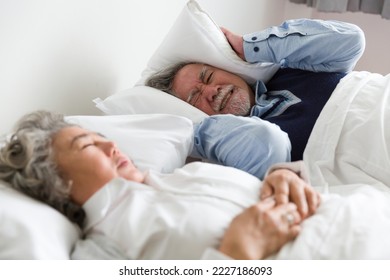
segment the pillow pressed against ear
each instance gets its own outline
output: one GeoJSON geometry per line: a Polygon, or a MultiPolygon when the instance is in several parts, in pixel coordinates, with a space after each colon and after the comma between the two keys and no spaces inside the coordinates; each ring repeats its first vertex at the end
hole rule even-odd
{"type": "Polygon", "coordinates": [[[163,114],[140,114],[136,115],[96,116],[70,116],[65,119],[70,122],[81,126],[86,129],[100,133],[117,144],[119,149],[131,159],[139,169],[145,171],[150,169],[165,173],[170,173],[175,169],[184,165],[187,157],[191,151],[193,143],[193,127],[192,123],[189,119],[178,116],[163,114]]]}
{"type": "Polygon", "coordinates": [[[141,79],[137,83],[137,85],[143,85],[148,77],[152,74],[172,64],[182,61],[194,61],[209,64],[237,74],[244,78],[247,82],[252,83],[260,78],[265,81],[268,81],[280,66],[270,63],[258,63],[252,64],[244,61],[236,55],[220,28],[206,12],[202,10],[196,1],[189,1],[186,5],[163,41],[150,59],[145,70],[143,71],[141,79]]]}
{"type": "Polygon", "coordinates": [[[219,27],[207,13],[201,9],[197,2],[193,1],[189,1],[185,6],[172,27],[161,44],[150,59],[145,70],[143,71],[142,76],[134,88],[130,88],[108,97],[105,100],[95,99],[96,107],[108,115],[127,114],[165,113],[183,116],[189,118],[196,123],[203,119],[207,115],[201,111],[179,99],[158,90],[144,86],[146,79],[152,74],[177,62],[184,61],[196,61],[209,64],[237,74],[244,78],[250,84],[261,77],[264,81],[269,80],[280,66],[270,63],[261,63],[251,64],[244,61],[236,55],[219,27]]]}

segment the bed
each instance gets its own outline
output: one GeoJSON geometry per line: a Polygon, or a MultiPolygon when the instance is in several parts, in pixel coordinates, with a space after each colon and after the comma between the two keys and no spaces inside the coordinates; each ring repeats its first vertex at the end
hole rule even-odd
{"type": "MultiPolygon", "coordinates": [[[[390,242],[387,236],[390,231],[390,148],[389,116],[390,112],[390,77],[368,72],[352,72],[342,79],[317,121],[304,154],[304,161],[308,168],[312,184],[320,191],[333,199],[323,204],[318,216],[311,220],[296,241],[286,245],[273,259],[390,259],[390,242]]],[[[239,74],[250,82],[261,76],[265,82],[277,71],[278,67],[269,63],[249,64],[242,61],[234,54],[217,25],[195,1],[190,1],[185,7],[163,42],[150,59],[137,84],[103,99],[99,98],[94,99],[95,106],[106,116],[68,116],[69,120],[101,133],[118,142],[120,148],[128,154],[138,166],[145,170],[150,169],[168,173],[184,165],[192,145],[192,124],[200,121],[207,116],[197,109],[178,99],[144,85],[145,78],[165,65],[182,59],[203,61],[239,74]],[[177,46],[178,37],[181,43],[177,46]]],[[[68,259],[82,237],[81,231],[60,214],[46,205],[20,194],[1,182],[0,187],[0,259],[68,259]]],[[[91,252],[90,258],[99,258],[100,254],[91,252]]]]}

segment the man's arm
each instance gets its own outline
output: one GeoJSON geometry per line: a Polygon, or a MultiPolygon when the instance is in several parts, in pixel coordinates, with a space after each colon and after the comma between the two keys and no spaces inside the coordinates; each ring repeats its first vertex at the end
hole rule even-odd
{"type": "Polygon", "coordinates": [[[200,124],[195,125],[194,130],[194,147],[190,157],[206,159],[211,162],[240,169],[262,179],[270,166],[276,163],[290,161],[291,143],[286,133],[281,130],[278,126],[256,117],[241,117],[230,115],[216,115],[205,118],[200,124]]]}
{"type": "Polygon", "coordinates": [[[225,29],[222,29],[229,42],[238,55],[245,60],[252,63],[261,62],[272,62],[278,64],[284,68],[290,68],[320,72],[348,72],[352,70],[356,63],[363,53],[365,48],[365,39],[363,31],[357,26],[352,24],[338,21],[331,21],[304,19],[288,20],[279,26],[273,26],[262,31],[249,34],[242,36],[236,35],[225,29]]]}

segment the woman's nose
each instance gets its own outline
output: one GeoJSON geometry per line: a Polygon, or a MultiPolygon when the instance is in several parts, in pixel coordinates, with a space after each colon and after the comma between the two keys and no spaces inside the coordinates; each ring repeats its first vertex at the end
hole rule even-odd
{"type": "Polygon", "coordinates": [[[117,150],[116,144],[112,141],[105,141],[101,143],[101,146],[103,150],[108,156],[112,156],[116,154],[117,150]]]}

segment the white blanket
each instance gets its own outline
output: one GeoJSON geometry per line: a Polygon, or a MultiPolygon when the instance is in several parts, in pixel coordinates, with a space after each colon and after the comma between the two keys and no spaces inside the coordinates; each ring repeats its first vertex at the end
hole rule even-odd
{"type": "MultiPolygon", "coordinates": [[[[127,259],[179,259],[222,258],[218,254],[208,255],[218,244],[231,220],[244,209],[257,201],[260,180],[242,171],[222,166],[196,162],[176,170],[173,174],[164,174],[152,173],[148,175],[147,186],[119,179],[114,180],[94,195],[84,206],[88,217],[86,232],[93,243],[94,234],[102,234],[118,245],[127,259]]],[[[316,214],[303,223],[302,231],[296,240],[285,245],[279,253],[271,258],[282,259],[390,259],[390,241],[387,237],[390,231],[390,194],[382,192],[370,186],[353,186],[348,197],[337,194],[327,194],[316,214]]],[[[77,258],[91,258],[91,241],[83,247],[77,246],[77,258]]],[[[113,257],[108,243],[108,257],[113,257]]],[[[101,258],[103,254],[99,253],[96,257],[101,258]]]]}
{"type": "Polygon", "coordinates": [[[389,245],[390,215],[390,162],[389,158],[390,144],[390,75],[385,76],[366,72],[353,72],[345,77],[340,83],[322,112],[314,128],[305,151],[304,160],[309,169],[311,181],[314,186],[320,186],[326,197],[331,199],[321,206],[318,214],[304,223],[302,234],[292,243],[285,246],[276,257],[281,258],[334,259],[390,259],[389,245]],[[338,213],[332,217],[328,215],[336,211],[338,213]]]}
{"type": "Polygon", "coordinates": [[[279,259],[390,259],[390,240],[388,237],[390,230],[390,194],[386,192],[381,192],[368,185],[349,185],[347,189],[345,185],[340,187],[344,190],[344,195],[336,194],[328,194],[323,196],[323,201],[316,214],[303,222],[301,232],[295,240],[285,245],[274,258],[279,259]]]}
{"type": "Polygon", "coordinates": [[[319,117],[313,130],[304,154],[304,160],[309,169],[312,185],[326,186],[326,191],[338,191],[339,187],[333,189],[334,185],[359,184],[366,184],[387,191],[390,183],[390,74],[386,76],[367,72],[352,72],[341,80],[319,117]]]}

